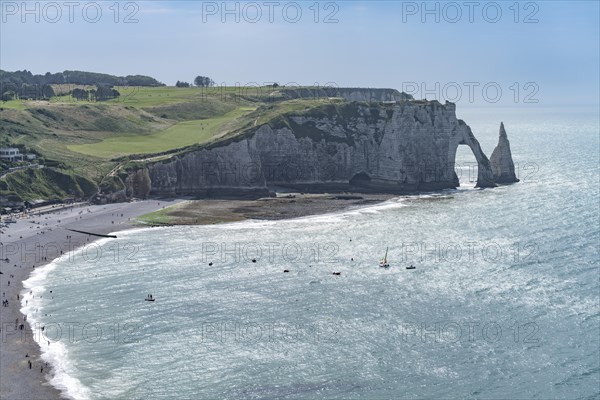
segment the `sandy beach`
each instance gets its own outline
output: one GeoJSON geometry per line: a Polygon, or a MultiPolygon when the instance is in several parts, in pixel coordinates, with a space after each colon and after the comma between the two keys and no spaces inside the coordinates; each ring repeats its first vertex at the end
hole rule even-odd
{"type": "Polygon", "coordinates": [[[166,213],[172,225],[196,225],[238,221],[249,219],[286,219],[326,213],[382,202],[393,196],[387,195],[316,195],[295,193],[282,195],[278,197],[255,200],[216,200],[158,199],[103,205],[80,204],[59,209],[49,208],[31,213],[0,229],[0,284],[3,303],[0,315],[2,341],[0,345],[0,398],[9,400],[60,399],[62,393],[50,384],[53,374],[51,368],[40,358],[41,351],[21,310],[21,301],[24,294],[23,281],[27,280],[33,270],[47,264],[60,255],[56,249],[66,252],[93,242],[97,237],[71,231],[69,229],[105,235],[141,226],[136,220],[140,216],[172,206],[166,213]]]}
{"type": "Polygon", "coordinates": [[[48,400],[61,398],[60,392],[49,383],[53,372],[41,359],[39,346],[33,338],[31,328],[20,311],[23,292],[23,281],[27,279],[32,271],[52,261],[57,255],[56,247],[69,251],[68,235],[73,246],[79,247],[97,239],[92,236],[74,232],[67,230],[72,229],[101,234],[106,234],[132,228],[135,218],[144,214],[179,203],[183,200],[146,200],[137,202],[102,205],[78,205],[41,214],[35,212],[0,229],[0,272],[0,287],[3,304],[0,315],[1,330],[0,357],[0,398],[8,400],[48,400]]]}

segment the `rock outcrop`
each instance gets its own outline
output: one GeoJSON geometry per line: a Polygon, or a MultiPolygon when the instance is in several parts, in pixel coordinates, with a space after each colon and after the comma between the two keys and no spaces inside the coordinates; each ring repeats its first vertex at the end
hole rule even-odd
{"type": "Polygon", "coordinates": [[[499,141],[490,158],[490,162],[495,182],[504,184],[518,182],[519,180],[516,176],[510,148],[510,144],[502,121],[501,121],[499,133],[499,141]]]}
{"type": "Polygon", "coordinates": [[[468,125],[455,117],[455,104],[447,102],[443,105],[436,101],[401,101],[393,104],[350,102],[324,105],[301,112],[283,115],[263,125],[252,128],[234,137],[160,161],[148,164],[141,170],[130,171],[126,183],[128,193],[138,198],[147,195],[190,195],[223,197],[264,196],[274,187],[289,187],[304,191],[325,191],[348,190],[366,192],[406,193],[454,188],[460,185],[454,168],[456,152],[459,145],[469,145],[478,163],[478,187],[496,187],[490,163],[468,125]]]}

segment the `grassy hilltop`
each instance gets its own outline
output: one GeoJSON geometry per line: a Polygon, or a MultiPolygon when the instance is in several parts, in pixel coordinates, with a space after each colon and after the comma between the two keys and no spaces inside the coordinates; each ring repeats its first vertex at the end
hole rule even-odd
{"type": "Polygon", "coordinates": [[[58,199],[68,197],[89,197],[97,192],[99,185],[111,185],[106,176],[119,165],[150,155],[218,141],[226,137],[230,138],[248,128],[265,123],[285,113],[302,111],[331,102],[327,98],[286,100],[274,87],[248,88],[232,87],[220,88],[133,87],[119,88],[120,98],[99,102],[73,100],[60,85],[55,85],[55,92],[59,95],[48,101],[16,100],[0,102],[0,146],[19,146],[29,152],[36,153],[44,165],[43,169],[28,169],[9,173],[0,179],[0,195],[5,199],[18,197],[23,200],[44,199],[58,199]]]}

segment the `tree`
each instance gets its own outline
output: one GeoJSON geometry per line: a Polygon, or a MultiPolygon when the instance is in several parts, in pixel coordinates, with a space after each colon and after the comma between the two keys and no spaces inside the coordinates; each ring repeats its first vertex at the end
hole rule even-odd
{"type": "Polygon", "coordinates": [[[48,100],[49,99],[55,96],[55,93],[51,85],[47,84],[43,84],[41,88],[41,98],[48,100]]]}
{"type": "Polygon", "coordinates": [[[197,76],[194,80],[194,84],[199,87],[210,87],[214,86],[215,83],[211,78],[203,76],[197,76]]]}
{"type": "Polygon", "coordinates": [[[184,87],[190,87],[190,84],[187,82],[177,81],[176,83],[176,87],[181,87],[179,88],[184,87]]]}
{"type": "Polygon", "coordinates": [[[79,88],[75,88],[72,92],[72,97],[77,100],[89,100],[89,95],[90,93],[86,90],[81,89],[79,88]]]}
{"type": "Polygon", "coordinates": [[[96,101],[101,101],[108,100],[116,98],[120,96],[120,93],[116,90],[107,85],[98,85],[96,90],[95,97],[96,101]]]}
{"type": "Polygon", "coordinates": [[[2,94],[1,99],[3,101],[8,101],[13,100],[17,97],[16,96],[14,91],[7,91],[2,94]]]}

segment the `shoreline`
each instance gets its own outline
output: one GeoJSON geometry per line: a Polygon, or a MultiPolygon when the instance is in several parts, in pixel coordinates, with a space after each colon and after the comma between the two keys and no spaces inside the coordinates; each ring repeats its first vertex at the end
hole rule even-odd
{"type": "Polygon", "coordinates": [[[154,199],[125,203],[115,203],[103,205],[78,204],[47,209],[40,214],[34,212],[1,229],[0,244],[0,284],[3,294],[3,301],[8,300],[8,306],[1,309],[0,320],[2,340],[0,346],[0,398],[9,400],[18,399],[59,399],[66,398],[61,391],[50,383],[56,372],[42,358],[42,349],[33,336],[32,327],[21,312],[26,291],[22,283],[29,279],[35,269],[46,266],[70,251],[74,251],[101,238],[67,230],[74,229],[104,235],[134,229],[178,225],[202,225],[243,221],[251,219],[268,220],[291,219],[343,211],[384,202],[396,196],[389,195],[315,194],[285,193],[278,197],[253,200],[224,200],[154,199]],[[174,218],[174,223],[138,223],[138,217],[158,213],[174,218]],[[56,249],[64,249],[62,254],[56,249]],[[29,361],[33,364],[30,370],[29,361]]]}
{"type": "Polygon", "coordinates": [[[153,199],[127,203],[116,203],[104,205],[93,205],[81,204],[49,210],[39,215],[35,211],[0,229],[0,283],[3,302],[8,300],[8,305],[1,308],[0,323],[2,340],[0,342],[0,398],[10,400],[45,400],[65,398],[61,391],[49,383],[55,373],[41,357],[42,349],[34,339],[32,328],[21,312],[24,289],[23,282],[31,277],[31,272],[38,268],[48,265],[61,256],[58,249],[65,253],[76,250],[93,241],[88,235],[70,231],[66,229],[78,229],[96,233],[105,234],[138,228],[134,223],[139,216],[182,202],[184,199],[153,199]],[[32,363],[31,370],[28,362],[32,363]]]}

